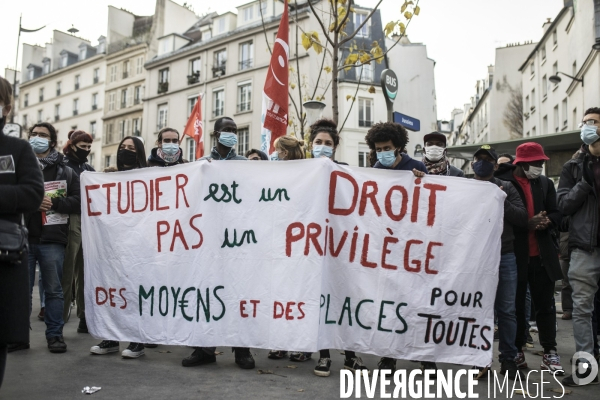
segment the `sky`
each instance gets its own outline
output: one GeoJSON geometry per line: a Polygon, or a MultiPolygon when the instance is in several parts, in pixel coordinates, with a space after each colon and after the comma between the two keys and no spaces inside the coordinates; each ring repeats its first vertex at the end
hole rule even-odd
{"type": "MultiPolygon", "coordinates": [[[[407,33],[412,43],[426,43],[429,57],[436,61],[435,72],[438,119],[448,119],[453,108],[462,108],[474,93],[476,81],[486,76],[487,66],[494,63],[495,48],[511,43],[530,41],[538,42],[542,35],[542,24],[549,18],[554,18],[563,6],[563,0],[420,0],[421,14],[412,21],[407,33]]],[[[66,31],[73,26],[80,30],[76,35],[91,40],[95,46],[100,35],[106,35],[107,5],[126,9],[138,15],[153,15],[155,0],[96,0],[92,1],[70,0],[22,0],[5,2],[2,7],[3,22],[0,26],[0,36],[3,42],[3,50],[0,54],[0,75],[4,75],[4,67],[14,68],[20,15],[22,14],[22,26],[27,29],[34,29],[47,25],[40,32],[21,34],[21,42],[43,45],[51,39],[53,29],[66,31]]],[[[235,7],[249,2],[249,0],[221,0],[215,3],[204,0],[186,0],[198,15],[210,11],[236,11],[235,7]],[[213,3],[210,10],[207,3],[213,3]]],[[[400,18],[401,0],[383,0],[381,7],[384,23],[400,18]]],[[[358,0],[357,4],[368,7],[376,4],[378,0],[358,0]]],[[[185,0],[176,0],[180,5],[185,0]]]]}

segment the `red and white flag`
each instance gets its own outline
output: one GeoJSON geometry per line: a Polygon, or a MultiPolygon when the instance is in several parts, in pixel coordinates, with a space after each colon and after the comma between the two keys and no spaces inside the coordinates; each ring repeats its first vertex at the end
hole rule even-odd
{"type": "Polygon", "coordinates": [[[203,134],[203,126],[201,108],[201,96],[199,96],[195,104],[191,114],[184,129],[183,134],[191,137],[194,141],[196,146],[196,150],[195,155],[196,160],[200,158],[204,155],[204,147],[202,138],[203,134]]]}
{"type": "Polygon", "coordinates": [[[289,30],[288,5],[286,0],[282,17],[279,27],[276,40],[273,46],[273,51],[263,91],[262,113],[261,117],[262,121],[261,133],[262,149],[265,153],[270,154],[274,151],[274,142],[277,138],[286,134],[288,123],[288,86],[289,30]]]}

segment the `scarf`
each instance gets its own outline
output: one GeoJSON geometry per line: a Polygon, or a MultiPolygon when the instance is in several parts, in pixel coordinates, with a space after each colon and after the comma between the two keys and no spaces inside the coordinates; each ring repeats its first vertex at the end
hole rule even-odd
{"type": "Polygon", "coordinates": [[[40,165],[42,170],[43,170],[47,167],[51,166],[55,164],[59,161],[59,154],[56,150],[55,148],[52,148],[47,156],[43,158],[38,158],[38,161],[40,165]]]}
{"type": "Polygon", "coordinates": [[[444,157],[439,160],[440,161],[434,162],[430,161],[425,157],[423,157],[423,162],[427,168],[428,174],[433,175],[449,175],[450,171],[448,158],[444,157]]]}
{"type": "Polygon", "coordinates": [[[166,163],[171,164],[176,163],[179,159],[181,155],[181,147],[177,152],[177,153],[171,156],[167,155],[163,152],[161,148],[157,148],[157,156],[165,161],[166,163]]]}

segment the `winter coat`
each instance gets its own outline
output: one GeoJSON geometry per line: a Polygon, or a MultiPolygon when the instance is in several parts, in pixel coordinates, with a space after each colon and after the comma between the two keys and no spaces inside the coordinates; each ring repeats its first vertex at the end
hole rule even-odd
{"type": "MultiPolygon", "coordinates": [[[[39,164],[29,144],[24,140],[6,136],[0,131],[0,219],[16,223],[21,223],[21,213],[30,213],[38,210],[42,202],[44,192],[43,179],[39,164]]],[[[29,343],[29,273],[26,253],[19,264],[0,263],[0,346],[12,343],[29,343]]]]}
{"type": "Polygon", "coordinates": [[[74,154],[64,154],[64,163],[69,167],[79,176],[80,176],[82,172],[86,171],[95,172],[95,170],[92,166],[87,163],[87,158],[83,161],[79,160],[74,154]]]}
{"type": "Polygon", "coordinates": [[[449,176],[460,177],[465,177],[464,172],[460,169],[452,165],[449,166],[450,170],[449,176]]]}
{"type": "Polygon", "coordinates": [[[148,167],[166,167],[186,163],[189,161],[183,159],[183,152],[181,152],[177,161],[173,163],[169,163],[157,155],[158,148],[153,148],[149,157],[148,158],[148,167]]]}
{"type": "Polygon", "coordinates": [[[528,219],[527,210],[516,189],[513,184],[507,181],[503,181],[497,178],[492,178],[492,182],[499,187],[502,187],[507,196],[504,202],[504,225],[501,239],[502,245],[501,250],[501,254],[514,253],[514,241],[515,237],[514,232],[514,225],[526,229],[528,219]]]}
{"type": "Polygon", "coordinates": [[[205,156],[196,161],[209,160],[247,160],[247,158],[236,154],[235,149],[232,149],[225,159],[223,159],[218,151],[216,147],[213,147],[210,154],[211,155],[205,156]]]}
{"type": "MultiPolygon", "coordinates": [[[[545,176],[541,175],[540,177],[529,181],[534,204],[534,214],[536,215],[542,211],[546,211],[548,217],[551,221],[551,226],[547,229],[534,231],[537,241],[542,262],[550,279],[554,281],[563,280],[562,272],[558,258],[558,235],[556,232],[561,223],[562,216],[558,208],[556,192],[553,182],[545,176]]],[[[525,269],[529,262],[529,241],[528,237],[529,231],[527,227],[521,227],[514,225],[515,240],[514,244],[515,250],[515,255],[517,259],[517,265],[525,269]]],[[[511,182],[518,192],[525,207],[527,209],[524,193],[520,185],[512,173],[517,167],[512,164],[500,164],[500,168],[493,174],[499,179],[511,182]]]]}

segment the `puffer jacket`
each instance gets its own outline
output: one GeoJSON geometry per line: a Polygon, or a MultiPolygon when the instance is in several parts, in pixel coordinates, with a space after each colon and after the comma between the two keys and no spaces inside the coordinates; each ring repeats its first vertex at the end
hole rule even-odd
{"type": "Polygon", "coordinates": [[[598,225],[599,221],[596,191],[594,187],[582,179],[583,167],[583,163],[588,161],[589,157],[589,153],[585,145],[583,151],[575,158],[568,161],[564,164],[559,182],[558,191],[558,202],[561,212],[565,215],[570,216],[569,235],[569,249],[578,248],[590,252],[598,246],[597,239],[598,225]]]}

